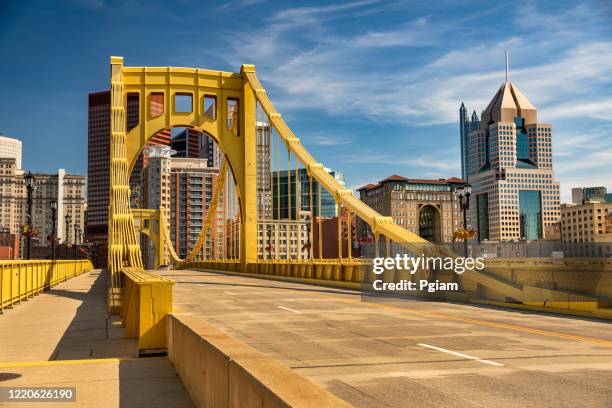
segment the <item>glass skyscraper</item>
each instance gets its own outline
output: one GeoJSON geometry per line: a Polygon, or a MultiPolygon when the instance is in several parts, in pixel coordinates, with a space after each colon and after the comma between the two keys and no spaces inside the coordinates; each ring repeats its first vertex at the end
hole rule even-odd
{"type": "Polygon", "coordinates": [[[501,86],[479,119],[474,112],[471,121],[467,119],[465,105],[461,105],[460,116],[461,160],[464,177],[473,186],[467,225],[475,230],[479,240],[508,241],[541,239],[546,226],[551,225],[560,220],[559,184],[554,177],[552,158],[552,125],[538,122],[536,109],[514,84],[506,81],[501,86]]]}
{"type": "MultiPolygon", "coordinates": [[[[306,169],[302,168],[297,171],[298,184],[296,184],[296,172],[292,169],[290,177],[290,188],[288,184],[288,173],[286,170],[278,172],[272,172],[272,198],[273,218],[278,219],[280,210],[280,219],[287,219],[291,215],[291,219],[296,219],[298,213],[296,209],[299,207],[301,211],[309,211],[310,207],[310,183],[308,174],[306,169]],[[289,204],[288,191],[291,195],[291,214],[289,212],[289,204]],[[296,204],[296,185],[299,187],[298,201],[296,204]]],[[[338,214],[337,206],[334,198],[323,186],[321,189],[321,216],[327,218],[336,217],[338,214]]],[[[318,183],[314,178],[312,181],[313,214],[315,217],[319,216],[317,208],[318,202],[318,183]]],[[[344,177],[342,173],[327,169],[329,174],[337,179],[344,186],[344,177]]]]}

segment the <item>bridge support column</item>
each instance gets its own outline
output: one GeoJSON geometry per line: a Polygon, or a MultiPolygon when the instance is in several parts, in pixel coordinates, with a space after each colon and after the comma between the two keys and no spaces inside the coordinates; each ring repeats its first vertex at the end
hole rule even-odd
{"type": "MultiPolygon", "coordinates": [[[[256,100],[255,92],[248,80],[245,79],[243,83],[243,118],[240,131],[244,138],[244,166],[243,173],[241,203],[242,211],[241,224],[240,251],[241,271],[246,272],[248,264],[256,262],[258,255],[258,246],[257,226],[258,222],[257,205],[257,167],[256,100]]],[[[255,67],[251,65],[243,65],[241,68],[241,73],[244,77],[249,72],[255,72],[255,67]]]]}

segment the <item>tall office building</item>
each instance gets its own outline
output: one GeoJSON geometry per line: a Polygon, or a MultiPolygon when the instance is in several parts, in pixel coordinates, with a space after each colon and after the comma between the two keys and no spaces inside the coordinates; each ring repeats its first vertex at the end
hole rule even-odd
{"type": "MultiPolygon", "coordinates": [[[[163,214],[161,214],[165,219],[166,225],[170,226],[170,179],[171,157],[175,152],[170,147],[161,145],[153,145],[148,147],[143,151],[146,164],[142,171],[143,190],[142,192],[144,208],[153,209],[163,209],[163,214]]],[[[153,242],[147,241],[148,242],[144,249],[144,258],[147,268],[153,268],[155,267],[153,242]]],[[[167,258],[167,248],[163,248],[166,260],[167,258]]],[[[159,231],[159,225],[154,225],[154,230],[159,231]]]]}
{"type": "MultiPolygon", "coordinates": [[[[108,215],[110,184],[110,91],[102,91],[88,94],[88,153],[87,198],[88,203],[86,224],[88,241],[96,245],[98,267],[107,267],[108,215]]],[[[127,132],[138,124],[138,112],[139,106],[138,95],[130,94],[128,98],[126,117],[127,121],[127,132]]]]}
{"type": "Polygon", "coordinates": [[[96,245],[97,257],[97,267],[105,268],[107,264],[108,220],[108,213],[110,184],[109,180],[110,176],[110,91],[89,93],[88,120],[88,162],[87,185],[87,200],[88,204],[87,215],[87,229],[86,234],[88,241],[96,245]]]}
{"type": "MultiPolygon", "coordinates": [[[[180,258],[184,258],[194,246],[202,229],[213,195],[213,189],[216,185],[219,169],[208,167],[206,160],[195,158],[174,158],[171,161],[170,186],[170,237],[180,258]]],[[[221,192],[216,213],[213,217],[211,229],[212,233],[208,237],[206,243],[207,254],[211,257],[221,257],[225,232],[223,225],[225,217],[225,207],[224,192],[221,192]]]]}
{"type": "Polygon", "coordinates": [[[564,251],[567,256],[574,257],[606,257],[608,258],[612,256],[612,203],[608,203],[588,200],[581,203],[563,204],[560,209],[561,213],[561,220],[560,224],[561,240],[564,244],[564,251]]]}
{"type": "Polygon", "coordinates": [[[153,136],[145,145],[135,161],[130,177],[131,203],[132,208],[150,208],[148,207],[143,207],[144,200],[143,191],[143,185],[145,181],[142,178],[142,171],[147,165],[147,155],[146,153],[147,149],[158,146],[171,148],[171,130],[162,130],[153,136]]]}
{"type": "MultiPolygon", "coordinates": [[[[86,206],[85,195],[85,176],[68,174],[64,169],[59,169],[56,174],[32,173],[35,178],[32,205],[32,223],[39,233],[36,245],[46,247],[51,245],[47,237],[52,235],[51,200],[57,201],[57,214],[56,235],[61,243],[66,241],[70,243],[81,242],[82,236],[76,236],[79,232],[84,234],[85,224],[85,210],[86,206]],[[66,216],[70,216],[70,225],[66,224],[66,216]]],[[[24,208],[24,213],[28,210],[24,208]]]]}
{"type": "Polygon", "coordinates": [[[200,141],[202,133],[194,129],[186,128],[181,131],[171,138],[171,148],[177,152],[173,157],[192,158],[196,158],[200,157],[200,141]]]}
{"type": "Polygon", "coordinates": [[[509,241],[523,239],[530,240],[544,238],[545,227],[559,221],[559,184],[554,177],[552,158],[552,130],[550,124],[539,123],[536,109],[514,84],[505,80],[481,116],[479,128],[470,131],[466,140],[467,144],[465,169],[467,174],[467,180],[472,186],[468,225],[475,229],[479,240],[509,241]]]}
{"type": "Polygon", "coordinates": [[[219,168],[224,155],[218,144],[214,140],[212,137],[205,133],[200,134],[200,148],[198,157],[206,160],[209,167],[219,168]]]}
{"type": "Polygon", "coordinates": [[[8,233],[16,235],[20,234],[20,228],[25,222],[25,207],[26,191],[23,176],[24,172],[17,167],[17,163],[15,158],[0,158],[0,228],[7,231],[8,233]]]}
{"type": "MultiPolygon", "coordinates": [[[[288,219],[286,218],[296,219],[297,211],[297,207],[302,211],[310,211],[310,181],[306,168],[299,168],[297,172],[297,178],[298,182],[296,184],[296,171],[291,169],[290,173],[286,170],[272,172],[272,217],[275,219],[288,219]],[[291,214],[289,214],[289,201],[288,192],[291,196],[291,214]],[[296,196],[296,186],[298,190],[296,196]],[[290,189],[288,185],[290,180],[290,189]]],[[[323,187],[321,187],[321,214],[318,213],[318,182],[313,178],[312,185],[313,213],[315,217],[320,216],[328,218],[338,216],[338,209],[334,197],[323,187]]],[[[338,181],[341,185],[345,186],[345,181],[343,173],[326,168],[326,171],[338,181]]]]}
{"type": "MultiPolygon", "coordinates": [[[[32,197],[32,224],[39,234],[33,238],[32,246],[50,246],[50,241],[46,238],[52,234],[52,225],[51,200],[57,201],[57,212],[56,235],[62,242],[67,239],[72,244],[75,238],[74,227],[76,226],[83,232],[85,225],[85,176],[67,174],[62,168],[55,174],[34,173],[34,189],[32,197]],[[72,221],[66,230],[65,215],[70,215],[72,221]]],[[[14,158],[0,158],[0,213],[0,229],[16,236],[21,240],[21,226],[26,223],[27,207],[27,195],[23,170],[18,169],[14,158]]],[[[23,254],[25,242],[18,245],[21,258],[23,254]]]]}
{"type": "Polygon", "coordinates": [[[467,111],[465,107],[464,103],[462,103],[459,111],[460,117],[460,146],[461,160],[462,178],[465,180],[467,177],[467,169],[468,147],[468,137],[469,133],[480,128],[480,121],[474,109],[470,119],[467,114],[467,111]]]}
{"type": "Polygon", "coordinates": [[[22,142],[17,139],[9,137],[0,133],[0,158],[11,158],[15,159],[16,163],[16,168],[21,170],[22,158],[22,142]]]}
{"type": "Polygon", "coordinates": [[[612,194],[607,193],[606,187],[602,186],[594,187],[572,188],[572,203],[577,204],[582,204],[586,202],[612,203],[612,194]]]}
{"type": "Polygon", "coordinates": [[[269,124],[265,122],[257,122],[257,200],[259,219],[266,220],[271,218],[273,209],[272,201],[271,158],[271,133],[269,124]]]}

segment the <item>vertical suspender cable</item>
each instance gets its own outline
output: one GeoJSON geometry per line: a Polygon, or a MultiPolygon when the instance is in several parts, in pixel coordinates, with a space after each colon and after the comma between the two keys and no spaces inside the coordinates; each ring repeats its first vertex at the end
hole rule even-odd
{"type": "Polygon", "coordinates": [[[314,227],[313,229],[314,224],[313,201],[313,190],[312,175],[309,171],[309,205],[310,219],[309,223],[310,227],[308,232],[309,234],[308,238],[309,248],[308,247],[309,253],[309,258],[312,262],[313,258],[313,254],[314,234],[314,227]]]}
{"type": "Polygon", "coordinates": [[[277,154],[277,183],[276,187],[277,197],[277,222],[275,234],[275,259],[280,259],[280,231],[281,197],[281,186],[280,182],[281,162],[281,153],[282,153],[280,141],[280,136],[278,135],[276,136],[277,146],[276,152],[277,154]]]}
{"type": "Polygon", "coordinates": [[[296,163],[295,170],[295,220],[294,224],[296,240],[296,257],[299,261],[302,259],[301,236],[301,205],[299,173],[299,159],[296,153],[295,158],[296,163]]]}
{"type": "Polygon", "coordinates": [[[317,202],[318,209],[317,214],[318,212],[318,245],[319,259],[322,259],[322,223],[321,202],[322,200],[321,195],[322,191],[320,182],[317,182],[318,193],[317,196],[318,204],[317,202]]]}
{"type": "Polygon", "coordinates": [[[351,226],[352,220],[350,208],[347,207],[347,256],[350,261],[352,258],[352,224],[351,226]]]}
{"type": "Polygon", "coordinates": [[[342,248],[342,204],[340,203],[336,200],[336,204],[338,209],[337,214],[338,214],[337,218],[337,222],[338,254],[338,259],[342,260],[343,259],[342,248]]]}
{"type": "Polygon", "coordinates": [[[286,258],[290,260],[290,232],[292,211],[291,188],[291,152],[287,143],[287,154],[288,158],[287,173],[287,186],[288,190],[287,192],[288,202],[287,206],[288,210],[288,219],[286,227],[286,258]]]}

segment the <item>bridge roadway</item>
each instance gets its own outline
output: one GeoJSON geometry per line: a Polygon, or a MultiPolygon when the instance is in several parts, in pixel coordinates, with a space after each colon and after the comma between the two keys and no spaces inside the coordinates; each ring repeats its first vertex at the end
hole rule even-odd
{"type": "Polygon", "coordinates": [[[606,322],[458,304],[412,300],[363,301],[358,293],[309,285],[242,277],[206,271],[163,271],[164,275],[176,280],[174,292],[175,311],[198,315],[241,340],[292,368],[357,407],[612,407],[612,326],[606,322]]]}

